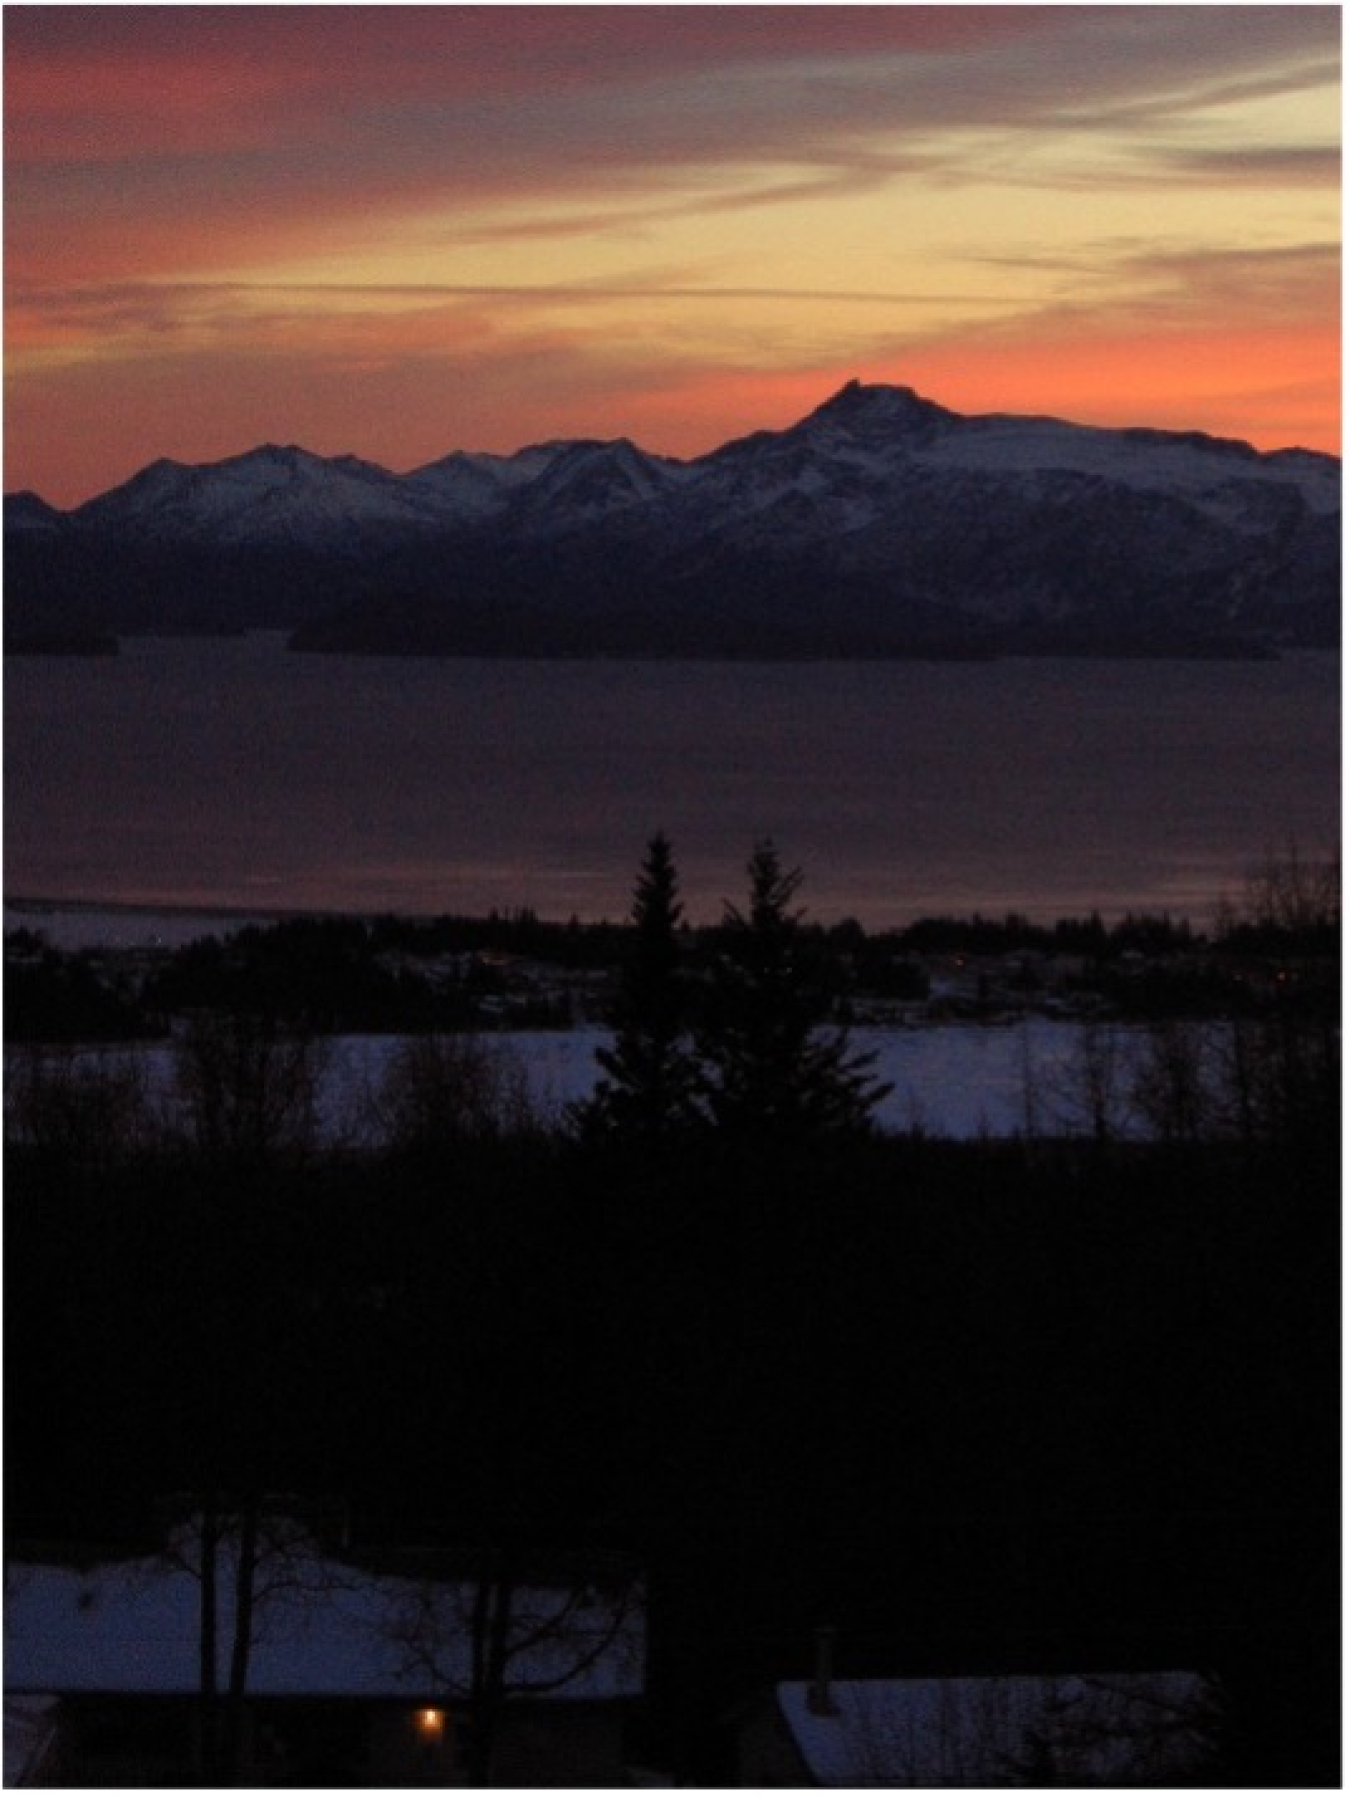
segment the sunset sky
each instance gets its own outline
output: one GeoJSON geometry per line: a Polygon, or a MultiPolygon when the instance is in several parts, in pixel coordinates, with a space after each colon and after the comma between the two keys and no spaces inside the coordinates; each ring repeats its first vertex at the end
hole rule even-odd
{"type": "Polygon", "coordinates": [[[960,411],[1042,411],[1092,422],[1203,428],[1260,443],[1339,449],[1339,9],[1335,7],[685,7],[5,6],[6,484],[72,505],[160,456],[209,461],[270,439],[408,469],[460,447],[507,451],[551,436],[631,436],[650,450],[693,455],[748,429],[790,424],[851,377],[905,383],[960,411]]]}

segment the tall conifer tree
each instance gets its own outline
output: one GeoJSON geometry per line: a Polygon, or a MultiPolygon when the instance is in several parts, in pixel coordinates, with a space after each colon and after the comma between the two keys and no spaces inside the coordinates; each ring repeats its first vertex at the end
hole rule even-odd
{"type": "Polygon", "coordinates": [[[603,1075],[591,1099],[573,1113],[582,1135],[665,1142],[686,1135],[699,1121],[697,1068],[688,1041],[688,984],[682,968],[679,933],[682,910],[671,846],[663,832],[651,838],[637,881],[631,913],[634,935],[632,955],[622,973],[620,992],[611,1017],[615,1032],[613,1042],[595,1054],[603,1075]]]}
{"type": "Polygon", "coordinates": [[[825,969],[800,928],[801,913],[791,907],[802,878],[800,870],[784,871],[772,841],[757,843],[748,865],[750,888],[747,911],[728,905],[724,916],[725,948],[715,967],[698,1045],[704,1065],[708,1105],[715,1125],[732,1132],[768,1139],[794,1140],[857,1135],[870,1130],[873,1109],[890,1088],[872,1078],[873,1054],[852,1051],[844,1031],[827,1027],[834,996],[825,969]]]}

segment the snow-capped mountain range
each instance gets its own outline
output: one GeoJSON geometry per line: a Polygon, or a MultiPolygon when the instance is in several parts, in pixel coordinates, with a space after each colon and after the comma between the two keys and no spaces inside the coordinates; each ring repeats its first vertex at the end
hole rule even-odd
{"type": "Polygon", "coordinates": [[[454,653],[887,654],[1069,649],[1207,651],[1335,640],[1339,608],[1340,461],[1302,449],[1260,453],[1243,443],[1193,433],[1090,427],[1044,417],[959,415],[903,387],[851,383],[794,426],[743,437],[689,462],[648,454],[628,440],[544,442],[505,456],[460,451],[401,476],[364,460],[269,445],[207,466],[161,461],[67,514],[26,493],[6,498],[7,628],[231,628],[252,623],[297,629],[298,646],[454,653]]]}

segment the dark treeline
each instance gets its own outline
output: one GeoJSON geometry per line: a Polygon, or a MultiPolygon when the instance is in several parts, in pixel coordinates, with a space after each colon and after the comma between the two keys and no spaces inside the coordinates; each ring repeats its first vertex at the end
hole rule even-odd
{"type": "Polygon", "coordinates": [[[202,1015],[182,1042],[189,1125],[172,1138],[119,1125],[136,1108],[114,1079],[75,1129],[56,1088],[31,1097],[59,1108],[7,1154],[6,1518],[10,1539],[149,1549],[175,1493],[288,1494],[312,1511],[347,1517],[354,1551],[404,1545],[455,1555],[633,1554],[649,1590],[649,1735],[634,1757],[698,1783],[726,1782],[721,1722],[752,1689],[806,1673],[815,1628],[837,1628],[841,1677],[1193,1667],[1218,1672],[1228,1697],[1220,1785],[1336,1784],[1338,1708],[1339,1158],[1332,1089],[1319,1077],[1315,1105],[1273,1104],[1229,1140],[939,1142],[874,1134],[872,1072],[829,1017],[836,965],[794,909],[798,879],[761,843],[743,907],[728,906],[710,962],[691,980],[670,845],[655,838],[640,873],[595,1099],[546,1132],[463,1040],[426,1037],[396,1066],[386,1135],[358,1150],[314,1133],[304,1045],[253,1020],[202,1015]]]}
{"type": "MultiPolygon", "coordinates": [[[[495,1021],[508,994],[510,1021],[517,1027],[565,1027],[596,1000],[595,982],[612,982],[633,954],[638,927],[631,918],[618,922],[548,921],[525,909],[481,917],[300,917],[202,938],[173,951],[62,951],[27,927],[6,934],[6,1041],[112,1041],[163,1036],[174,1018],[201,1009],[270,1016],[316,1032],[415,1032],[470,1028],[495,1021]],[[556,975],[523,995],[512,966],[531,963],[556,975]]],[[[1039,925],[1020,915],[923,918],[902,928],[868,931],[853,918],[827,925],[801,915],[794,921],[799,947],[827,967],[837,1004],[845,1016],[851,999],[919,1001],[929,993],[929,965],[942,958],[1015,962],[1020,957],[1066,960],[1065,989],[1101,1002],[1121,1016],[1236,1015],[1293,1002],[1325,1007],[1336,1002],[1339,947],[1339,869],[1290,855],[1255,874],[1240,899],[1220,904],[1208,932],[1167,914],[1128,915],[1108,926],[1097,913],[1039,925]]],[[[693,975],[711,966],[726,948],[726,918],[714,924],[677,927],[680,961],[693,975]]]]}

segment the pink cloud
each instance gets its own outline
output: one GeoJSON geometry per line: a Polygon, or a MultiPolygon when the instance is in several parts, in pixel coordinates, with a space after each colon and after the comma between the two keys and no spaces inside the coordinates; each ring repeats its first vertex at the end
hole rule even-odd
{"type": "MultiPolygon", "coordinates": [[[[1257,67],[1264,85],[1305,82],[1336,64],[1334,8],[856,7],[13,7],[6,15],[7,256],[18,278],[55,280],[203,270],[266,253],[340,252],[373,218],[500,199],[564,201],[594,217],[597,199],[621,200],[635,226],[681,209],[680,170],[776,166],[774,180],[743,179],[708,203],[727,208],[865,189],[904,173],[984,178],[955,147],[950,128],[980,124],[1048,130],[1114,113],[1136,132],[1257,67]]],[[[1327,174],[1328,161],[1265,145],[1265,173],[1327,174]]],[[[1157,148],[1140,162],[1138,179],[1178,178],[1176,158],[1157,148]]],[[[1229,156],[1215,178],[1230,180],[1242,161],[1229,156]]]]}
{"type": "Polygon", "coordinates": [[[238,7],[18,8],[6,17],[8,154],[37,161],[111,160],[154,154],[251,149],[292,140],[298,130],[375,106],[441,104],[600,87],[745,65],[765,67],[807,57],[966,49],[1035,32],[1053,7],[557,7],[244,6],[238,7]]]}
{"type": "MultiPolygon", "coordinates": [[[[463,443],[506,449],[537,435],[625,431],[685,454],[762,423],[788,422],[850,373],[902,380],[911,349],[937,397],[978,409],[1026,390],[1037,409],[1098,391],[1091,360],[1071,343],[1120,339],[1121,292],[1139,293],[1139,268],[1093,266],[1071,317],[1013,320],[1002,336],[907,344],[900,292],[893,336],[871,342],[841,327],[837,361],[727,376],[692,324],[672,361],[654,343],[640,366],[577,315],[584,287],[533,294],[446,289],[417,315],[362,301],[298,321],[293,304],[181,298],[185,279],[209,285],[216,270],[360,250],[370,266],[370,224],[433,210],[449,219],[446,246],[494,237],[526,243],[615,225],[654,238],[666,219],[857,195],[894,180],[952,178],[955,209],[965,184],[985,179],[956,127],[991,126],[1046,144],[1065,126],[1123,133],[1129,180],[1210,183],[1230,210],[1238,248],[1246,228],[1231,185],[1331,184],[1336,159],[1326,146],[1218,144],[1184,153],[1170,125],[1234,92],[1295,91],[1335,76],[1340,20],[1332,7],[18,6],[5,13],[10,477],[77,498],[162,452],[198,459],[279,434],[404,465],[463,443]],[[80,366],[26,369],[13,352],[83,353],[80,366]],[[116,443],[88,430],[89,418],[117,419],[116,443]],[[490,203],[507,197],[524,222],[492,217],[490,203]]],[[[1190,329],[1204,301],[1215,344],[1255,343],[1254,328],[1305,337],[1331,369],[1325,274],[1254,261],[1182,265],[1175,255],[1144,326],[1190,329]]],[[[683,270],[639,265],[631,290],[702,305],[683,270]]],[[[1288,348],[1269,391],[1320,391],[1326,379],[1288,348]]],[[[810,296],[767,268],[761,293],[767,358],[778,301],[810,296]]],[[[1222,391],[1219,352],[1198,354],[1210,385],[1158,387],[1158,405],[1222,391]]],[[[857,286],[844,266],[809,284],[857,286]]],[[[1258,381],[1234,381],[1259,410],[1258,381]]]]}

